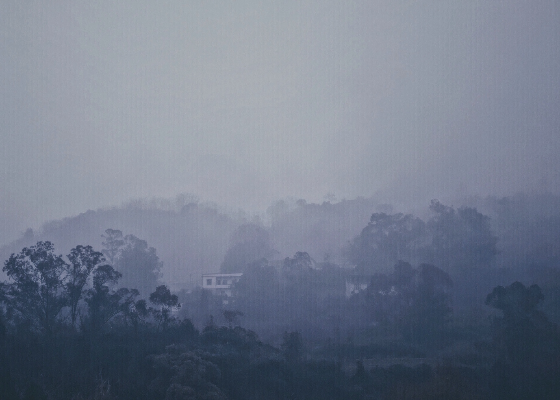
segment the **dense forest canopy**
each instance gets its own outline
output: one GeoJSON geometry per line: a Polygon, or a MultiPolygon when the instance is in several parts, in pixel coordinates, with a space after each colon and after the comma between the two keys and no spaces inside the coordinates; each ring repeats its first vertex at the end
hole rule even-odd
{"type": "MultiPolygon", "coordinates": [[[[111,215],[123,222],[140,210],[128,209],[91,212],[46,226],[41,233],[28,232],[10,247],[30,242],[7,257],[2,268],[6,278],[0,286],[0,356],[4,361],[16,357],[19,361],[1,364],[0,390],[10,398],[78,399],[289,398],[294,393],[303,398],[365,398],[457,398],[459,389],[466,398],[524,398],[537,392],[539,398],[556,398],[560,390],[557,377],[560,372],[560,267],[557,250],[560,227],[557,209],[542,204],[560,204],[558,197],[544,198],[521,196],[499,199],[471,199],[467,205],[455,207],[433,200],[421,217],[364,199],[317,205],[299,201],[290,205],[277,203],[266,220],[221,214],[215,209],[193,203],[176,210],[144,209],[143,231],[149,237],[169,238],[161,230],[166,221],[186,238],[206,225],[230,236],[215,249],[200,249],[208,253],[222,252],[210,272],[244,272],[227,294],[200,288],[201,266],[177,268],[175,275],[198,273],[193,283],[169,285],[164,253],[151,242],[114,226],[97,232],[95,247],[83,241],[61,254],[53,242],[39,239],[48,236],[78,240],[111,215]],[[363,208],[372,211],[348,237],[345,233],[356,223],[348,215],[363,208]],[[297,242],[300,250],[284,255],[297,242]],[[307,243],[314,253],[304,250],[307,243]],[[150,236],[150,229],[161,229],[150,236]]],[[[174,238],[164,249],[175,243],[193,250],[193,245],[174,238]]],[[[195,242],[209,246],[217,241],[204,242],[208,230],[195,242]]]]}
{"type": "Polygon", "coordinates": [[[362,256],[387,258],[377,266],[389,272],[395,260],[403,259],[414,264],[426,262],[438,265],[447,271],[458,270],[466,263],[482,266],[491,263],[494,267],[523,270],[528,274],[534,268],[546,269],[558,262],[560,256],[556,239],[560,231],[560,197],[552,195],[519,195],[500,198],[469,197],[460,201],[461,206],[454,207],[440,202],[441,208],[428,204],[400,211],[375,198],[361,198],[319,204],[300,202],[280,201],[271,206],[266,215],[254,217],[241,213],[232,214],[219,210],[216,206],[186,199],[169,202],[133,202],[120,208],[91,211],[63,220],[50,222],[35,232],[28,230],[17,240],[0,248],[2,259],[40,240],[54,242],[63,253],[83,243],[101,249],[105,230],[109,228],[140,238],[157,250],[163,281],[175,289],[191,288],[199,284],[202,272],[218,272],[223,264],[231,263],[234,268],[242,268],[235,259],[242,263],[248,263],[263,257],[279,261],[300,251],[307,251],[316,262],[329,261],[347,267],[366,264],[358,260],[362,256]],[[374,235],[372,217],[378,218],[385,213],[385,224],[394,219],[391,236],[400,235],[393,250],[386,246],[383,250],[368,256],[364,242],[374,235]],[[264,230],[252,238],[247,231],[245,236],[235,234],[243,225],[264,230]],[[352,245],[357,250],[352,254],[347,254],[352,245]],[[453,260],[445,259],[452,254],[458,254],[453,260]],[[358,240],[362,242],[361,249],[356,248],[358,240]],[[398,217],[404,220],[396,224],[398,217]]]}

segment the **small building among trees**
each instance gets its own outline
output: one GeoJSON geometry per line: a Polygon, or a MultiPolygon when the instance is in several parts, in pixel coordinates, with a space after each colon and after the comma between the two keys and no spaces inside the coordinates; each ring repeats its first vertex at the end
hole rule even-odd
{"type": "Polygon", "coordinates": [[[355,274],[351,274],[346,277],[345,286],[345,293],[347,298],[351,297],[351,296],[360,292],[366,290],[370,283],[373,275],[355,274]]]}
{"type": "Polygon", "coordinates": [[[232,288],[233,284],[237,283],[243,274],[244,273],[229,273],[225,274],[221,273],[211,273],[207,274],[202,274],[202,288],[205,289],[211,290],[213,295],[219,296],[223,297],[223,304],[228,304],[228,300],[232,295],[232,288]]]}

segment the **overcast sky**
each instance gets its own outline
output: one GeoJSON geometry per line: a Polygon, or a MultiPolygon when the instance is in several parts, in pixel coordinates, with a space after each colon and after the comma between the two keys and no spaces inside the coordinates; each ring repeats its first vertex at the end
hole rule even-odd
{"type": "Polygon", "coordinates": [[[328,192],[340,199],[381,192],[397,200],[420,201],[445,195],[478,194],[508,194],[522,190],[558,191],[560,182],[560,2],[553,0],[463,1],[346,0],[220,1],[37,1],[3,0],[0,4],[0,244],[19,236],[26,227],[37,228],[43,222],[140,197],[171,197],[183,191],[217,203],[250,210],[264,209],[277,199],[289,196],[320,202],[328,192]]]}

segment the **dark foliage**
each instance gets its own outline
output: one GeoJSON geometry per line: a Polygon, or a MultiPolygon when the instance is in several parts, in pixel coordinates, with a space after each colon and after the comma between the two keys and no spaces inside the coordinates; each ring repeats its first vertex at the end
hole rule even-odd
{"type": "Polygon", "coordinates": [[[146,241],[130,234],[123,237],[122,232],[118,230],[108,229],[105,232],[103,245],[104,247],[103,251],[115,269],[121,273],[120,285],[124,287],[131,287],[136,289],[142,297],[146,298],[153,288],[155,288],[159,282],[161,275],[162,262],[160,261],[155,248],[149,247],[146,241]]]}
{"type": "Polygon", "coordinates": [[[375,323],[396,327],[407,341],[420,343],[441,342],[452,311],[450,292],[452,281],[448,274],[433,265],[423,263],[415,270],[410,264],[401,261],[395,265],[393,273],[387,276],[382,274],[375,275],[365,294],[367,310],[375,323]]]}
{"type": "Polygon", "coordinates": [[[560,336],[557,325],[549,322],[545,315],[537,308],[544,298],[539,287],[535,285],[526,288],[521,282],[516,282],[507,287],[498,286],[487,296],[486,304],[502,311],[503,317],[495,319],[493,323],[494,331],[494,344],[496,351],[496,361],[492,368],[494,393],[500,398],[521,399],[532,397],[544,399],[555,399],[560,392],[560,383],[558,379],[560,375],[560,336]]]}
{"type": "Polygon", "coordinates": [[[373,213],[367,226],[362,230],[361,234],[354,239],[346,250],[347,257],[351,263],[355,265],[360,273],[371,273],[389,270],[398,260],[404,260],[408,262],[414,262],[419,259],[420,254],[425,238],[425,222],[409,214],[398,214],[390,215],[383,213],[373,213]]]}
{"type": "Polygon", "coordinates": [[[3,270],[10,279],[10,283],[4,284],[2,288],[2,298],[10,313],[19,325],[23,324],[29,329],[39,331],[51,335],[56,328],[62,308],[66,305],[68,300],[64,293],[65,273],[67,265],[60,255],[55,255],[53,243],[47,242],[38,242],[35,246],[24,248],[18,255],[12,254],[9,259],[5,262],[3,270]]]}
{"type": "MultiPolygon", "coordinates": [[[[345,296],[345,285],[349,272],[330,262],[316,263],[307,252],[300,251],[276,264],[261,257],[249,263],[227,302],[203,289],[175,294],[165,285],[156,285],[159,261],[144,241],[112,230],[105,231],[105,256],[89,246],[75,246],[64,260],[49,242],[40,242],[11,256],[3,267],[9,279],[0,286],[0,394],[2,399],[120,400],[193,399],[492,399],[559,398],[560,338],[557,325],[549,321],[542,307],[547,293],[538,285],[527,286],[519,282],[495,288],[486,298],[487,308],[472,319],[454,320],[451,305],[458,278],[465,286],[465,268],[486,277],[496,253],[488,218],[472,208],[453,209],[434,202],[431,209],[436,215],[425,225],[410,215],[376,213],[363,233],[364,243],[373,243],[374,251],[365,258],[362,271],[376,271],[354,295],[345,296]],[[155,267],[137,283],[146,284],[142,293],[134,286],[124,287],[122,274],[111,263],[118,265],[126,258],[145,272],[142,262],[155,267]],[[391,271],[377,271],[378,262],[398,257],[391,271]],[[400,256],[406,260],[423,258],[441,261],[437,264],[399,262],[400,256]],[[189,317],[199,326],[209,321],[200,333],[189,317]],[[492,323],[483,321],[494,311],[492,323]]],[[[550,293],[556,287],[554,266],[546,265],[550,293]]],[[[475,303],[483,308],[484,296],[475,303]]],[[[311,209],[302,203],[300,209],[311,209]]]]}
{"type": "Polygon", "coordinates": [[[150,302],[160,308],[155,311],[155,315],[158,322],[158,328],[161,326],[165,331],[172,320],[171,313],[173,309],[178,309],[182,306],[178,301],[177,295],[171,294],[170,290],[164,285],[159,285],[156,289],[149,297],[150,302]]]}

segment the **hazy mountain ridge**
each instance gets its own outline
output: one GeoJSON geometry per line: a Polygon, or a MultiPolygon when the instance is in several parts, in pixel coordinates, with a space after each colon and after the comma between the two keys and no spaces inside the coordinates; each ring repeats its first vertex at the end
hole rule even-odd
{"type": "Polygon", "coordinates": [[[231,233],[239,223],[231,217],[221,213],[216,209],[201,205],[185,206],[181,211],[154,209],[143,209],[131,206],[93,211],[88,211],[77,216],[50,222],[44,225],[39,233],[32,234],[29,230],[19,239],[1,248],[0,255],[4,261],[12,253],[20,251],[23,247],[32,245],[41,239],[53,242],[58,253],[66,254],[73,247],[79,244],[88,244],[99,250],[102,248],[102,235],[107,228],[120,230],[125,234],[132,234],[148,242],[149,246],[156,248],[158,256],[163,263],[163,280],[173,287],[198,283],[199,277],[203,272],[215,271],[219,266],[226,250],[231,233]]]}
{"type": "Polygon", "coordinates": [[[297,202],[279,201],[267,211],[266,223],[259,217],[250,218],[242,211],[235,216],[219,210],[215,205],[192,203],[177,207],[162,201],[158,202],[135,201],[117,208],[90,210],[81,214],[44,224],[38,233],[29,230],[18,239],[0,248],[0,256],[4,261],[13,253],[19,252],[23,247],[30,246],[41,240],[47,240],[53,242],[57,252],[65,255],[78,244],[87,244],[101,250],[103,240],[101,236],[107,228],[120,230],[125,234],[132,234],[148,242],[149,246],[156,248],[158,256],[163,263],[163,281],[175,289],[198,285],[201,273],[218,271],[228,248],[231,244],[232,235],[236,228],[245,223],[255,223],[262,226],[271,234],[272,244],[276,252],[274,257],[281,259],[292,255],[297,251],[306,251],[317,261],[322,261],[326,258],[342,263],[341,248],[361,230],[376,209],[377,201],[371,198],[361,198],[334,203],[325,202],[321,204],[307,203],[302,199],[297,202]]]}
{"type": "MultiPolygon", "coordinates": [[[[163,263],[163,281],[175,290],[199,284],[201,273],[218,271],[228,249],[232,244],[232,235],[239,226],[248,223],[256,223],[268,231],[275,254],[274,258],[282,259],[291,256],[298,251],[307,251],[316,262],[327,260],[342,265],[347,264],[341,250],[351,240],[361,232],[374,212],[394,213],[393,208],[375,198],[359,198],[336,202],[308,203],[303,200],[294,201],[280,200],[268,208],[266,217],[251,217],[240,211],[235,215],[219,210],[215,204],[182,201],[175,204],[169,201],[137,201],[118,207],[87,212],[44,224],[39,232],[28,231],[15,241],[0,248],[0,256],[3,260],[40,240],[48,240],[54,243],[57,252],[66,255],[72,247],[80,244],[102,249],[102,235],[107,228],[120,230],[125,234],[132,234],[148,242],[149,246],[156,248],[158,256],[163,263]]],[[[523,269],[530,277],[534,268],[548,268],[558,266],[560,259],[560,197],[553,195],[538,195],[518,194],[510,197],[470,197],[454,203],[477,208],[480,212],[491,217],[492,229],[499,239],[497,245],[500,252],[496,259],[496,267],[523,269]]]]}

